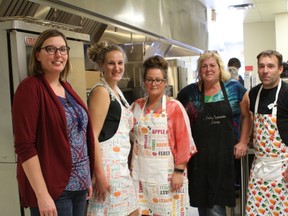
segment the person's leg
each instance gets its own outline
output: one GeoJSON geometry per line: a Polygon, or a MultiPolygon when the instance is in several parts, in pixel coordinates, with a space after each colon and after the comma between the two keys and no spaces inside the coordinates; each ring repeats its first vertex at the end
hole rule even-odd
{"type": "Polygon", "coordinates": [[[199,216],[226,216],[226,208],[221,206],[215,205],[211,208],[198,208],[198,210],[199,216]]]}
{"type": "Polygon", "coordinates": [[[214,205],[212,208],[208,208],[207,211],[208,215],[207,213],[207,216],[226,216],[226,208],[218,205],[214,205]]]}
{"type": "Polygon", "coordinates": [[[57,210],[58,216],[73,216],[73,206],[72,202],[73,192],[69,191],[64,191],[61,195],[55,202],[55,203],[57,210]]]}
{"type": "Polygon", "coordinates": [[[87,203],[86,196],[87,198],[87,190],[83,190],[81,191],[77,191],[73,192],[74,196],[73,197],[73,216],[83,216],[85,215],[85,211],[87,203]]]}
{"type": "MultiPolygon", "coordinates": [[[[86,198],[87,192],[87,190],[84,190],[80,191],[64,191],[61,195],[55,202],[55,203],[57,210],[58,216],[84,216],[87,202],[86,198]]],[[[30,208],[30,210],[31,216],[40,216],[39,209],[37,208],[30,208]]]]}
{"type": "Polygon", "coordinates": [[[207,216],[206,210],[208,209],[206,208],[198,208],[198,212],[199,216],[207,216]]]}
{"type": "Polygon", "coordinates": [[[30,215],[33,216],[40,216],[40,213],[38,208],[30,208],[30,215]]]}

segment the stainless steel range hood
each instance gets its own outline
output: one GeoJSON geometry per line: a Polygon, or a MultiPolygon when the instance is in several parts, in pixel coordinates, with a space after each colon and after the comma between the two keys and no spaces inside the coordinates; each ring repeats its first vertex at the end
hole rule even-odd
{"type": "MultiPolygon", "coordinates": [[[[23,19],[29,22],[34,22],[39,24],[82,33],[89,34],[91,39],[91,43],[105,40],[120,44],[137,44],[141,43],[152,44],[157,44],[158,54],[168,57],[188,56],[197,55],[207,47],[207,31],[205,28],[205,21],[202,14],[207,12],[201,7],[196,5],[197,0],[183,0],[180,4],[176,4],[174,0],[170,0],[160,1],[162,5],[155,6],[163,8],[158,12],[162,14],[162,22],[166,19],[170,19],[171,27],[167,28],[167,24],[161,26],[155,26],[160,20],[155,20],[141,0],[119,0],[115,1],[103,0],[92,1],[88,0],[76,1],[71,0],[67,1],[55,0],[0,0],[0,20],[13,19],[23,19]],[[129,23],[129,20],[121,20],[121,18],[114,16],[116,8],[120,10],[122,6],[128,8],[136,5],[145,13],[146,20],[144,26],[136,26],[129,23]],[[197,17],[197,13],[201,13],[201,22],[194,20],[187,22],[187,27],[180,29],[178,25],[183,25],[184,18],[192,15],[186,13],[196,13],[193,16],[197,17]],[[179,23],[175,23],[172,19],[168,17],[164,10],[168,10],[171,15],[176,6],[180,17],[179,23]],[[186,9],[190,7],[192,3],[192,12],[186,9]],[[192,25],[197,22],[196,28],[192,25]],[[159,53],[159,47],[163,52],[159,53]],[[149,28],[154,25],[153,29],[149,28]]],[[[150,46],[150,51],[153,52],[153,46],[150,46]]]]}
{"type": "Polygon", "coordinates": [[[25,0],[0,0],[0,16],[1,20],[14,19],[21,19],[25,21],[55,27],[66,30],[69,30],[81,33],[89,34],[91,38],[91,41],[98,41],[104,32],[108,25],[95,21],[76,15],[51,7],[52,6],[42,5],[31,1],[25,0]]]}

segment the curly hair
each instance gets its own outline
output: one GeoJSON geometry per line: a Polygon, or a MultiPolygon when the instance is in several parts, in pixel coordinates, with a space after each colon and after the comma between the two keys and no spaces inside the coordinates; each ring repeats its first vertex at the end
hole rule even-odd
{"type": "Polygon", "coordinates": [[[109,44],[109,43],[105,41],[101,41],[103,42],[93,44],[89,47],[87,52],[90,59],[97,64],[98,69],[100,69],[101,64],[102,64],[105,62],[106,54],[112,51],[117,51],[121,52],[124,58],[125,63],[127,62],[127,58],[126,54],[123,49],[119,46],[115,44],[109,44]]]}

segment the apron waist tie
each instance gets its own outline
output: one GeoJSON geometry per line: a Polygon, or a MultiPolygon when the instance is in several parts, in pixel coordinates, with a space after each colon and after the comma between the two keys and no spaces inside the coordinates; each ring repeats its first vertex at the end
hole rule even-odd
{"type": "Polygon", "coordinates": [[[255,162],[255,166],[253,171],[256,176],[265,180],[276,180],[282,177],[282,162],[284,162],[288,160],[288,158],[283,159],[279,158],[273,158],[263,157],[259,157],[261,158],[257,158],[255,162]]]}

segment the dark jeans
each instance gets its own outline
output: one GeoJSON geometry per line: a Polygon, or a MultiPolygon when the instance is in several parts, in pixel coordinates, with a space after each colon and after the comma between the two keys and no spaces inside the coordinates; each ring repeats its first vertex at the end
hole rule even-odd
{"type": "Polygon", "coordinates": [[[199,216],[226,216],[226,208],[218,205],[215,205],[211,208],[198,208],[199,216]]]}
{"type": "MultiPolygon", "coordinates": [[[[81,191],[64,191],[60,197],[55,201],[55,203],[57,210],[58,216],[84,216],[86,205],[86,200],[87,190],[83,190],[81,191]]],[[[40,216],[39,209],[37,208],[30,208],[31,216],[40,216]]]]}

